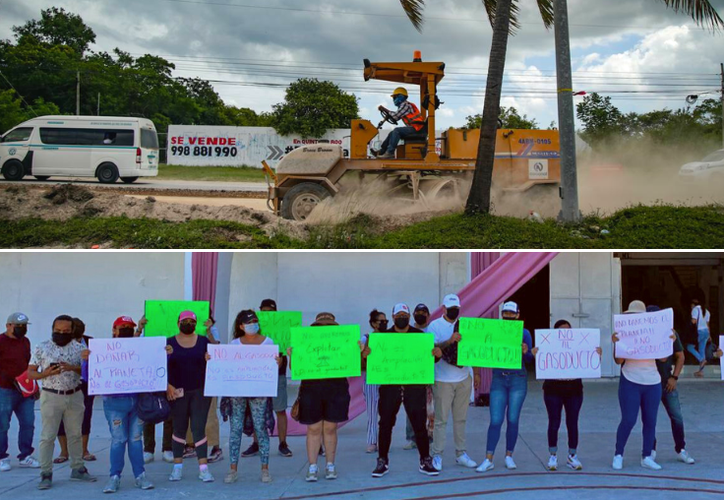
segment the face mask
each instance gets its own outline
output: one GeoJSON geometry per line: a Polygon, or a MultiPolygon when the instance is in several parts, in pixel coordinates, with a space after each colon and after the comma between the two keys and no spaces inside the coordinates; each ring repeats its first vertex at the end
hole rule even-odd
{"type": "Polygon", "coordinates": [[[181,333],[188,335],[190,335],[194,333],[196,325],[192,324],[184,323],[185,324],[181,324],[179,328],[181,333]]]}
{"type": "Polygon", "coordinates": [[[501,319],[505,320],[509,320],[513,321],[518,319],[515,317],[504,317],[501,319]]]}
{"type": "Polygon", "coordinates": [[[386,320],[380,320],[379,323],[378,330],[382,331],[386,331],[388,328],[388,321],[386,320]]]}
{"type": "Polygon", "coordinates": [[[446,314],[447,318],[451,320],[456,320],[460,312],[458,308],[449,308],[451,309],[447,309],[446,314]]]}
{"type": "Polygon", "coordinates": [[[256,335],[259,331],[259,324],[257,323],[250,323],[248,324],[244,324],[244,330],[246,334],[252,335],[256,335]]]}
{"type": "Polygon", "coordinates": [[[397,106],[399,107],[405,100],[406,99],[402,96],[397,96],[393,99],[393,103],[397,106]]]}
{"type": "Polygon", "coordinates": [[[13,334],[17,339],[21,339],[26,336],[27,330],[27,326],[25,325],[14,325],[13,328],[13,334]]]}
{"type": "Polygon", "coordinates": [[[55,344],[61,347],[63,347],[70,343],[73,339],[72,334],[67,334],[56,332],[52,332],[52,339],[55,344]]]}
{"type": "Polygon", "coordinates": [[[422,314],[419,314],[414,316],[415,322],[419,325],[423,325],[425,324],[427,320],[427,316],[426,316],[422,314]]]}
{"type": "Polygon", "coordinates": [[[409,318],[407,317],[399,317],[394,319],[395,326],[400,329],[402,329],[406,328],[409,324],[409,318]]]}
{"type": "Polygon", "coordinates": [[[134,336],[134,329],[131,327],[122,327],[124,328],[119,328],[119,332],[118,337],[123,338],[129,338],[134,336]]]}

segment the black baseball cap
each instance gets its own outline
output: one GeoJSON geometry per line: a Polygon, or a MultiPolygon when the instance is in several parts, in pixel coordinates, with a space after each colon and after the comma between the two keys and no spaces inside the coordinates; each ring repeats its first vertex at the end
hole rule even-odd
{"type": "Polygon", "coordinates": [[[277,311],[277,305],[275,301],[272,299],[268,298],[261,301],[260,309],[266,308],[270,308],[274,310],[275,311],[277,311]]]}
{"type": "Polygon", "coordinates": [[[416,305],[414,309],[414,312],[423,311],[427,312],[428,314],[430,313],[429,309],[425,304],[421,303],[420,303],[416,305]]]}

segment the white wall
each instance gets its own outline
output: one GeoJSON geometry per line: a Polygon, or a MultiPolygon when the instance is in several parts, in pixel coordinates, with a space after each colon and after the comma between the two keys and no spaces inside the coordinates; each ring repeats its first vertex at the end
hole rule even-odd
{"type": "Polygon", "coordinates": [[[112,321],[120,315],[130,315],[137,321],[142,316],[145,299],[176,300],[183,299],[184,279],[184,253],[98,253],[34,252],[30,253],[0,253],[0,323],[4,332],[4,322],[11,313],[19,311],[28,315],[31,323],[28,336],[33,345],[50,338],[52,321],[57,315],[66,314],[80,318],[87,324],[87,334],[96,337],[111,337],[112,321]]]}

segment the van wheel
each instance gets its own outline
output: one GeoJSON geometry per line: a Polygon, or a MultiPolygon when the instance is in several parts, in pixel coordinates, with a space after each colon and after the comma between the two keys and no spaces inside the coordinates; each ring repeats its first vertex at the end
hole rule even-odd
{"type": "Polygon", "coordinates": [[[35,175],[34,178],[40,181],[46,181],[51,177],[49,176],[41,176],[35,175]]]}
{"type": "Polygon", "coordinates": [[[296,185],[287,192],[282,201],[281,214],[284,218],[292,220],[301,221],[306,220],[316,206],[324,199],[330,196],[330,192],[320,184],[309,182],[305,182],[296,185]]]}
{"type": "Polygon", "coordinates": [[[97,170],[97,177],[100,182],[105,184],[109,184],[114,183],[118,180],[119,176],[118,169],[114,164],[110,163],[104,163],[99,166],[97,170]]]}
{"type": "Polygon", "coordinates": [[[139,177],[137,176],[135,177],[121,177],[122,182],[129,184],[130,184],[136,181],[139,177]]]}
{"type": "Polygon", "coordinates": [[[10,160],[3,165],[2,172],[3,177],[7,180],[14,181],[22,180],[25,174],[23,165],[20,161],[14,160],[10,160]]]}

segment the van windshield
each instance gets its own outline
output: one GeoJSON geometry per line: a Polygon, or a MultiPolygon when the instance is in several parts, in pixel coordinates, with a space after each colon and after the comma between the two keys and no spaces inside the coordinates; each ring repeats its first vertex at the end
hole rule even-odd
{"type": "Polygon", "coordinates": [[[145,149],[159,149],[158,137],[154,130],[145,129],[141,129],[141,147],[145,149]]]}
{"type": "Polygon", "coordinates": [[[24,142],[29,140],[33,129],[32,127],[21,127],[23,128],[18,128],[9,132],[4,136],[0,138],[0,142],[24,142]]]}
{"type": "Polygon", "coordinates": [[[720,151],[718,151],[711,154],[705,157],[702,161],[703,162],[715,162],[719,161],[724,160],[724,150],[720,151]]]}

